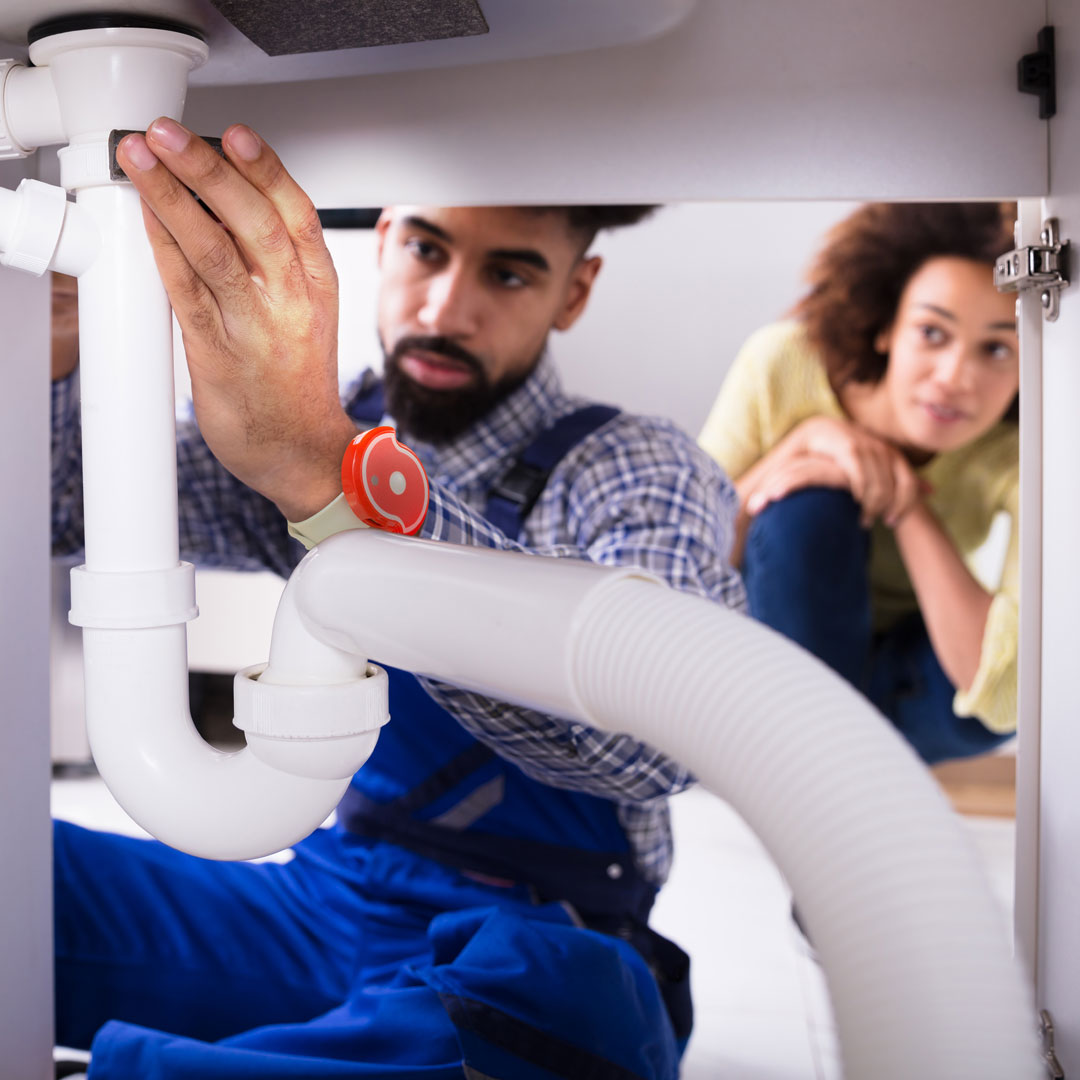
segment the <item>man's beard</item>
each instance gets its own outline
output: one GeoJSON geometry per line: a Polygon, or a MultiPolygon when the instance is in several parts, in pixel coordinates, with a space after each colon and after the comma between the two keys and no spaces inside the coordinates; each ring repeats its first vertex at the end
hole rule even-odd
{"type": "Polygon", "coordinates": [[[401,339],[389,353],[383,343],[386,410],[397,422],[399,430],[420,440],[437,444],[451,440],[485,415],[528,378],[540,357],[524,372],[492,382],[477,358],[452,340],[439,336],[412,336],[401,339]],[[442,356],[467,366],[476,378],[472,384],[456,389],[435,390],[419,384],[402,371],[400,361],[404,355],[417,351],[442,356]]]}

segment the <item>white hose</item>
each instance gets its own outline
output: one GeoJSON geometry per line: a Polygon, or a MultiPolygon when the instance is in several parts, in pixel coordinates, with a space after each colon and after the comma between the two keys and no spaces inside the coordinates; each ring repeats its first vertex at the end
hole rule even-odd
{"type": "Polygon", "coordinates": [[[626,731],[691,764],[705,786],[730,802],[756,832],[788,880],[824,970],[833,1002],[847,1077],[904,1080],[936,1078],[1017,1080],[1038,1075],[1033,1009],[1023,979],[1007,948],[1007,931],[972,847],[934,781],[900,737],[853,689],[813,657],[759,624],[676,593],[630,581],[598,596],[576,628],[569,652],[583,715],[600,728],[626,731]]]}
{"type": "Polygon", "coordinates": [[[1033,1009],[1022,977],[1009,954],[1007,932],[970,843],[933,780],[904,742],[857,692],[816,659],[759,624],[703,600],[589,564],[412,540],[367,530],[338,535],[310,554],[294,576],[301,617],[317,637],[393,664],[546,710],[579,716],[600,729],[632,734],[691,766],[705,786],[731,803],[758,834],[792,887],[827,978],[834,1006],[846,1076],[860,1080],[1020,1080],[1038,1075],[1033,1009]]]}

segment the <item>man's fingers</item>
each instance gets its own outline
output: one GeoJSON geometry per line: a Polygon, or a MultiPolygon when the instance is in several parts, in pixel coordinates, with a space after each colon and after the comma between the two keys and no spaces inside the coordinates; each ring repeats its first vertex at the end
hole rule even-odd
{"type": "MultiPolygon", "coordinates": [[[[214,294],[219,297],[247,293],[253,290],[251,279],[235,243],[221,224],[213,220],[198,204],[192,195],[170,170],[164,166],[143,136],[134,133],[120,141],[116,158],[146,204],[163,226],[191,268],[214,294]]],[[[203,146],[211,156],[214,152],[203,142],[203,146]]]]}
{"type": "Polygon", "coordinates": [[[215,298],[203,280],[193,269],[176,241],[149,206],[143,203],[142,208],[144,223],[154,253],[156,265],[181,325],[194,325],[205,329],[213,327],[220,329],[221,324],[220,313],[215,298]]]}
{"type": "Polygon", "coordinates": [[[273,206],[284,225],[307,276],[319,285],[336,286],[336,273],[325,242],[317,211],[311,200],[286,170],[275,152],[251,129],[239,123],[227,129],[222,138],[223,147],[229,159],[237,169],[273,206]]]}
{"type": "MultiPolygon", "coordinates": [[[[243,284],[244,292],[252,288],[252,277],[264,288],[277,296],[295,287],[303,273],[286,226],[272,203],[207,143],[168,117],[156,120],[146,131],[147,147],[180,182],[180,188],[191,189],[222,223],[228,241],[245,271],[243,284]]],[[[147,198],[156,211],[160,210],[151,198],[147,198]]],[[[186,237],[178,235],[182,247],[186,237]]],[[[166,220],[171,229],[174,222],[166,220]]]]}

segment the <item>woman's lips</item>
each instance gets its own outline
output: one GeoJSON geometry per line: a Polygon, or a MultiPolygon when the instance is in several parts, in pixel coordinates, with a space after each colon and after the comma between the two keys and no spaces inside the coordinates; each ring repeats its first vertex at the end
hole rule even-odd
{"type": "Polygon", "coordinates": [[[427,388],[438,390],[458,389],[471,384],[476,381],[476,375],[471,367],[459,361],[431,354],[419,353],[407,353],[401,357],[399,364],[402,371],[415,382],[427,388]]]}
{"type": "Polygon", "coordinates": [[[954,407],[927,402],[923,402],[922,407],[935,422],[945,424],[951,424],[968,418],[966,413],[954,407]]]}

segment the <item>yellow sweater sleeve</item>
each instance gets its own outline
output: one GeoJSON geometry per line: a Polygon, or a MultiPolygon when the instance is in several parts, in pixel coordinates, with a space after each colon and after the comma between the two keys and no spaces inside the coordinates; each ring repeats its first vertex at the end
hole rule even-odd
{"type": "Polygon", "coordinates": [[[958,691],[954,699],[954,711],[961,716],[977,716],[990,731],[1004,734],[1015,731],[1017,724],[1017,674],[1019,575],[1019,512],[1018,470],[1012,470],[1001,507],[1009,514],[1011,525],[1010,538],[1001,580],[992,601],[984,631],[979,666],[971,686],[965,691],[958,691]]]}
{"type": "Polygon", "coordinates": [[[717,461],[731,479],[736,480],[762,456],[768,448],[763,441],[761,409],[765,392],[764,367],[760,360],[758,343],[759,333],[750,338],[737,355],[725,378],[698,439],[700,447],[717,461]]]}
{"type": "Polygon", "coordinates": [[[699,445],[718,462],[735,481],[800,422],[815,415],[839,417],[843,414],[823,367],[799,323],[790,320],[767,326],[752,334],[733,361],[699,437],[699,445]]]}

